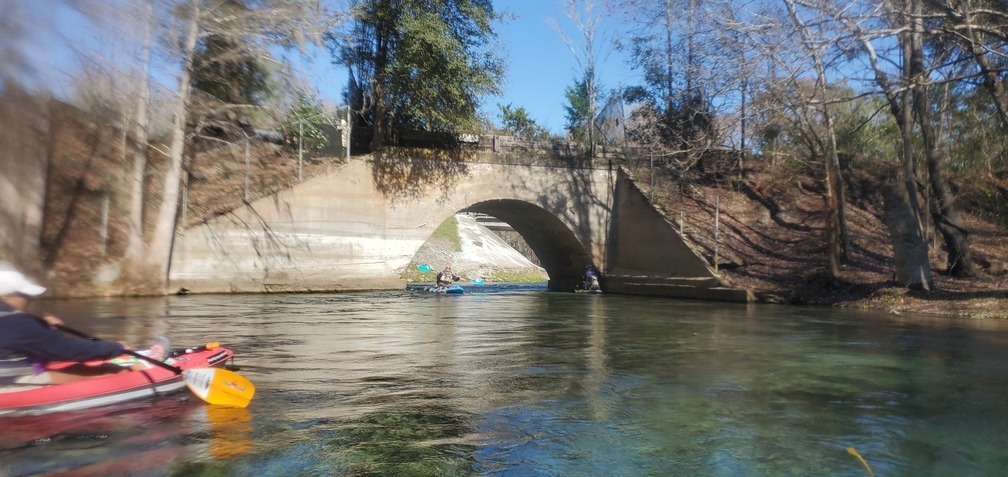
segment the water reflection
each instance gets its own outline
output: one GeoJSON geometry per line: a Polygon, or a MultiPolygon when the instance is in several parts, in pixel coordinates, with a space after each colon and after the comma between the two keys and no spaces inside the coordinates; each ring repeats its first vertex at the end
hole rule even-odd
{"type": "Polygon", "coordinates": [[[257,396],[247,410],[210,407],[184,393],[113,408],[19,421],[2,421],[1,475],[33,475],[72,470],[80,474],[197,475],[866,475],[863,466],[845,450],[854,446],[878,475],[999,474],[1008,458],[1002,430],[1008,422],[1008,411],[1001,403],[1008,375],[1005,325],[879,315],[824,309],[723,305],[639,297],[556,293],[486,287],[458,297],[406,292],[335,295],[199,296],[133,300],[92,300],[47,303],[73,324],[96,334],[142,342],[165,330],[178,346],[216,340],[236,350],[241,373],[257,384],[257,396]]]}

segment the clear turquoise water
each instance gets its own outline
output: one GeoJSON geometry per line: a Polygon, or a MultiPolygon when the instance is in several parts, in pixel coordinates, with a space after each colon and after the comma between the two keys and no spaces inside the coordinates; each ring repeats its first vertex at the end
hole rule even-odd
{"type": "Polygon", "coordinates": [[[877,476],[1004,475],[1008,469],[1008,326],[999,322],[974,322],[814,308],[734,305],[640,297],[547,293],[540,289],[471,287],[461,296],[432,295],[418,291],[328,295],[323,294],[215,296],[57,301],[40,304],[94,334],[143,344],[164,333],[178,346],[218,340],[237,351],[239,372],[257,385],[257,395],[247,410],[210,407],[187,392],[96,410],[32,418],[0,419],[0,475],[284,475],[474,475],[541,476],[649,475],[718,476],[867,476],[869,471],[847,449],[853,446],[877,476]]]}

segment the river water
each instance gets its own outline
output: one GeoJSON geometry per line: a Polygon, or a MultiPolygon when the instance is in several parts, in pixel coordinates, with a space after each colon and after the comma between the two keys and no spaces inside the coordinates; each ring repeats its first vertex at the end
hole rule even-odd
{"type": "Polygon", "coordinates": [[[974,322],[817,308],[723,304],[642,297],[552,293],[538,287],[469,287],[465,295],[449,296],[410,291],[340,294],[245,295],[55,301],[38,303],[37,308],[59,313],[71,326],[138,345],[165,334],[179,347],[216,340],[235,350],[240,373],[255,383],[258,392],[247,410],[209,406],[186,391],[128,404],[48,416],[0,418],[0,475],[343,476],[380,475],[415,476],[509,475],[520,476],[785,476],[867,476],[869,467],[876,475],[1004,475],[1008,468],[1008,325],[1000,322],[974,322]]]}

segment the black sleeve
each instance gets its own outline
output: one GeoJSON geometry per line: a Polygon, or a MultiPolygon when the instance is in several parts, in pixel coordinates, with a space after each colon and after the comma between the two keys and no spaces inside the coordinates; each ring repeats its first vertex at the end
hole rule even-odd
{"type": "Polygon", "coordinates": [[[95,359],[106,359],[115,357],[123,353],[125,349],[121,343],[102,340],[89,340],[73,337],[49,327],[44,321],[27,314],[21,314],[16,316],[5,317],[3,331],[6,335],[7,348],[13,351],[37,360],[46,361],[85,361],[95,359]]]}

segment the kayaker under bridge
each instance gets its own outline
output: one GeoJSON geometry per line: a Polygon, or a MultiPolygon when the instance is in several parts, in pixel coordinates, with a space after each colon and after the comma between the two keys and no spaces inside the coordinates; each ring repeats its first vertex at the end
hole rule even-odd
{"type": "Polygon", "coordinates": [[[573,290],[587,264],[593,263],[603,271],[605,291],[748,302],[747,291],[722,288],[710,266],[681,240],[672,226],[656,211],[622,170],[608,162],[593,164],[517,151],[479,151],[453,156],[421,149],[392,149],[353,159],[327,175],[317,177],[184,230],[175,237],[170,272],[171,287],[195,293],[236,292],[343,291],[404,287],[401,276],[418,250],[445,219],[460,211],[488,214],[512,226],[532,248],[549,276],[549,290],[573,290]]]}

